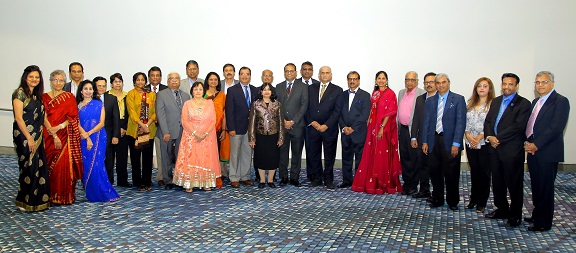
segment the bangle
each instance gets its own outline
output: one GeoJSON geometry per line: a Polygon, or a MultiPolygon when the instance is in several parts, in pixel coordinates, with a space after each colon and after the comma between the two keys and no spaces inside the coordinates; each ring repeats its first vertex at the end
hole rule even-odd
{"type": "Polygon", "coordinates": [[[379,126],[383,128],[385,126],[382,124],[379,126]]]}
{"type": "Polygon", "coordinates": [[[195,135],[196,131],[196,130],[192,132],[192,135],[195,135]]]}
{"type": "Polygon", "coordinates": [[[207,132],[204,134],[207,136],[210,134],[207,132]]]}
{"type": "Polygon", "coordinates": [[[62,123],[59,124],[60,129],[63,129],[64,127],[62,123]]]}

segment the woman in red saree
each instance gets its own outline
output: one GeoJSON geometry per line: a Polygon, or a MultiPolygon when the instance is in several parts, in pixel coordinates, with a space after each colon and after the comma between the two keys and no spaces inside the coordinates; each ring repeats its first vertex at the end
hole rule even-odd
{"type": "Polygon", "coordinates": [[[45,109],[44,131],[46,159],[50,185],[50,202],[54,204],[72,204],[75,200],[75,189],[76,181],[82,179],[83,167],[80,142],[78,110],[75,98],[73,94],[63,90],[64,83],[60,80],[66,80],[65,72],[61,70],[55,70],[50,75],[50,82],[52,91],[43,94],[42,97],[45,109]]]}
{"type": "Polygon", "coordinates": [[[376,75],[376,86],[371,98],[372,105],[368,122],[368,130],[366,140],[359,167],[354,178],[352,186],[352,191],[365,192],[371,194],[381,194],[386,193],[391,194],[402,191],[402,187],[399,178],[401,171],[401,166],[398,153],[398,133],[396,120],[397,110],[397,101],[395,93],[388,86],[388,77],[386,71],[379,71],[376,75]]]}

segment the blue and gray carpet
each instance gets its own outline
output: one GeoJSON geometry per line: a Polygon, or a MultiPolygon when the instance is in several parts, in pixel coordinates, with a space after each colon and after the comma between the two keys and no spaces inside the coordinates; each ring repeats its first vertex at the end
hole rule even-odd
{"type": "MultiPolygon", "coordinates": [[[[397,194],[391,195],[371,195],[353,192],[349,189],[326,190],[320,187],[288,187],[260,189],[242,185],[238,190],[228,186],[208,192],[201,190],[187,193],[179,189],[169,190],[155,186],[152,192],[140,192],[134,189],[115,187],[122,198],[114,203],[87,203],[83,189],[78,185],[78,201],[72,206],[55,206],[43,212],[29,213],[19,211],[13,203],[17,187],[18,168],[15,156],[0,155],[0,251],[76,252],[297,252],[475,252],[499,251],[504,252],[549,252],[576,252],[576,173],[559,172],[556,182],[556,211],[552,231],[536,233],[526,231],[528,224],[524,223],[518,228],[512,229],[504,226],[505,220],[487,219],[471,210],[463,209],[468,197],[470,178],[468,170],[461,173],[461,199],[459,212],[450,211],[446,206],[434,209],[429,208],[426,202],[397,194]]],[[[532,209],[529,175],[525,173],[525,216],[532,209]]],[[[487,210],[493,209],[491,197],[487,210]]],[[[339,183],[340,170],[335,171],[339,183]]]]}

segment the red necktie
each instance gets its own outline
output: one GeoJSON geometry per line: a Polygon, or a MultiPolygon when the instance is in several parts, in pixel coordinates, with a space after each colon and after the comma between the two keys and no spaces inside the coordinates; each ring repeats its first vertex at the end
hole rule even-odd
{"type": "Polygon", "coordinates": [[[155,86],[154,85],[153,89],[156,94],[157,92],[157,87],[155,86]]]}

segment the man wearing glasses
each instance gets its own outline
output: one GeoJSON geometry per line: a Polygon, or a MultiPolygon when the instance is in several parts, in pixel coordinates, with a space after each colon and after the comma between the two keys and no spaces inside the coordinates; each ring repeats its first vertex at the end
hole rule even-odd
{"type": "Polygon", "coordinates": [[[186,65],[186,70],[187,78],[181,80],[181,87],[180,89],[191,95],[190,91],[190,87],[196,82],[198,81],[204,83],[204,79],[198,78],[199,70],[199,66],[197,61],[193,60],[189,60],[186,65]]]}
{"type": "Polygon", "coordinates": [[[418,74],[414,71],[408,71],[405,76],[405,89],[399,90],[398,103],[398,110],[399,152],[402,169],[403,187],[402,195],[414,195],[417,191],[418,180],[417,175],[418,150],[411,147],[411,131],[413,122],[416,97],[424,94],[424,90],[417,87],[418,83],[418,74]]]}

